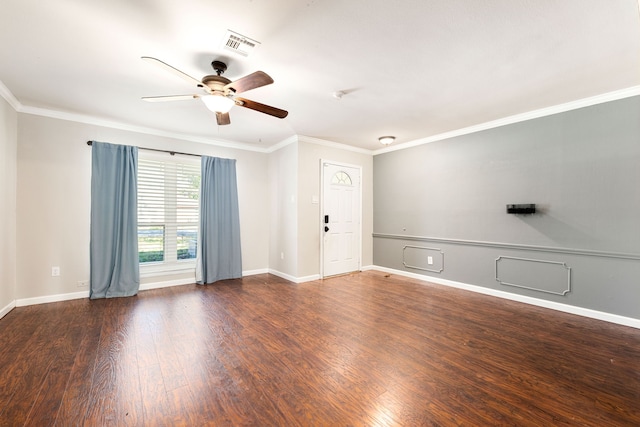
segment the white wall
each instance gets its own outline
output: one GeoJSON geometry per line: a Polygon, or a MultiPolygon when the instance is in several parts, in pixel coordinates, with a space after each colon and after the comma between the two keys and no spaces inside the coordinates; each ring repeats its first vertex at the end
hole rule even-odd
{"type": "MultiPolygon", "coordinates": [[[[8,105],[2,104],[3,122],[1,154],[7,165],[0,176],[0,193],[9,202],[0,209],[3,231],[1,264],[0,309],[16,300],[27,303],[32,299],[87,292],[87,288],[78,288],[77,283],[89,279],[89,257],[91,149],[85,142],[91,140],[238,159],[237,165],[243,264],[243,272],[271,271],[293,280],[319,275],[319,205],[310,202],[320,191],[320,158],[363,167],[363,266],[372,265],[373,159],[370,155],[304,140],[293,142],[270,154],[222,147],[22,113],[18,114],[8,105]],[[60,277],[51,277],[52,266],[60,267],[60,277]]],[[[188,280],[192,275],[178,275],[164,278],[148,277],[142,278],[142,284],[188,280]]]]}
{"type": "Polygon", "coordinates": [[[16,286],[16,195],[17,163],[17,112],[0,96],[0,318],[14,305],[16,286]]]}
{"type": "Polygon", "coordinates": [[[321,160],[328,160],[362,167],[362,255],[361,266],[372,266],[373,242],[372,236],[373,228],[373,154],[343,148],[337,144],[305,137],[299,137],[294,141],[272,153],[269,159],[271,203],[270,269],[285,278],[296,281],[305,281],[317,278],[320,273],[320,203],[313,203],[314,198],[321,199],[320,164],[321,160]]]}
{"type": "Polygon", "coordinates": [[[299,255],[298,266],[298,277],[305,277],[318,275],[320,271],[320,204],[313,203],[313,196],[321,198],[320,167],[321,160],[338,162],[362,167],[362,258],[361,263],[363,267],[372,265],[373,202],[373,155],[339,148],[325,144],[314,143],[301,136],[299,144],[298,195],[298,251],[299,255]]]}
{"type": "MultiPolygon", "coordinates": [[[[85,142],[91,140],[200,154],[237,159],[237,168],[243,265],[243,271],[267,270],[268,266],[269,241],[268,200],[268,163],[266,154],[155,136],[21,113],[18,117],[18,142],[17,163],[18,167],[17,206],[17,284],[15,299],[23,299],[78,292],[77,282],[89,279],[89,245],[91,149],[85,142]],[[60,277],[51,277],[51,266],[60,266],[60,277]]],[[[147,279],[143,282],[168,280],[164,279],[147,279]]]]}
{"type": "Polygon", "coordinates": [[[298,277],[297,265],[298,261],[297,210],[298,164],[298,144],[294,142],[270,154],[269,158],[270,204],[270,251],[269,266],[275,273],[292,280],[298,277]]]}

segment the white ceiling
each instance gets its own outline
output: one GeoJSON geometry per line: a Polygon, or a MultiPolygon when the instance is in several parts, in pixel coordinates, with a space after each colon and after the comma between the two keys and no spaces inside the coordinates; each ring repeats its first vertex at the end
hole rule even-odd
{"type": "Polygon", "coordinates": [[[378,136],[395,135],[400,144],[534,110],[640,85],[640,17],[638,0],[225,0],[0,0],[0,80],[17,100],[21,109],[73,116],[80,115],[133,128],[147,128],[187,137],[246,144],[257,149],[267,148],[297,134],[373,150],[379,149],[378,136]],[[244,97],[290,111],[288,117],[282,120],[240,107],[231,109],[231,126],[217,126],[215,116],[198,100],[150,104],[139,100],[143,96],[201,93],[179,78],[140,59],[152,55],[197,78],[213,73],[209,62],[220,58],[228,63],[227,77],[233,80],[260,69],[276,80],[274,84],[243,93],[244,97]],[[246,58],[221,48],[227,28],[259,41],[261,45],[246,58]],[[339,101],[331,95],[338,90],[346,93],[339,101]]]}

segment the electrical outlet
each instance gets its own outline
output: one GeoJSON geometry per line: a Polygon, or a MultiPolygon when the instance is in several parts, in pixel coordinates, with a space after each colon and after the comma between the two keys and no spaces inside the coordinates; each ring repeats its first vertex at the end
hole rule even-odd
{"type": "Polygon", "coordinates": [[[80,288],[84,288],[88,287],[88,281],[78,281],[77,283],[77,287],[80,288]]]}
{"type": "Polygon", "coordinates": [[[51,270],[51,275],[54,277],[60,276],[60,267],[56,266],[53,266],[51,270]]]}
{"type": "Polygon", "coordinates": [[[428,265],[433,265],[433,258],[432,256],[428,256],[427,259],[428,265]]]}

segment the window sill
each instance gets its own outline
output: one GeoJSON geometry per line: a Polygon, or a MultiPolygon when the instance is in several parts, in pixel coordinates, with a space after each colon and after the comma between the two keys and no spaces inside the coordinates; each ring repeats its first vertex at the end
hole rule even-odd
{"type": "Polygon", "coordinates": [[[184,274],[195,274],[196,262],[195,260],[190,260],[188,261],[170,263],[155,263],[143,265],[140,265],[140,278],[160,277],[184,274]]]}

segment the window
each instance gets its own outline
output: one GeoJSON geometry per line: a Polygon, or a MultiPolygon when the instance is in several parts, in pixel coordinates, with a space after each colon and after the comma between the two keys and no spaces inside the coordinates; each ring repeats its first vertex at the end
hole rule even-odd
{"type": "Polygon", "coordinates": [[[336,184],[341,185],[350,186],[352,185],[352,181],[350,177],[347,173],[343,171],[339,171],[332,177],[331,184],[336,184]]]}
{"type": "Polygon", "coordinates": [[[141,153],[138,163],[138,240],[140,265],[148,271],[179,269],[184,267],[196,258],[199,206],[200,164],[197,160],[188,158],[160,156],[145,153],[141,153]]]}

